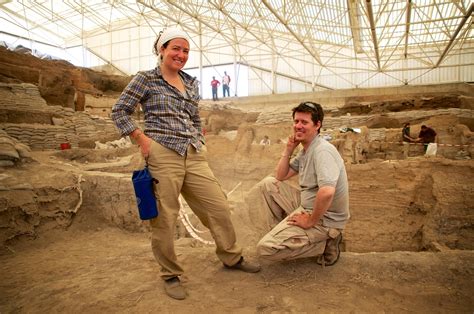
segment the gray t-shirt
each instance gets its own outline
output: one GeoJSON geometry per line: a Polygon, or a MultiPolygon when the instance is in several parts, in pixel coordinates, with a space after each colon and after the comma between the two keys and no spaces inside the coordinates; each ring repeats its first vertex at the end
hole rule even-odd
{"type": "Polygon", "coordinates": [[[301,150],[295,158],[290,161],[290,168],[299,173],[299,182],[301,193],[301,206],[307,210],[312,210],[316,195],[319,187],[328,186],[335,187],[335,194],[331,204],[323,218],[323,226],[342,229],[350,218],[348,184],[344,162],[336,148],[318,134],[313,140],[306,151],[301,150]]]}

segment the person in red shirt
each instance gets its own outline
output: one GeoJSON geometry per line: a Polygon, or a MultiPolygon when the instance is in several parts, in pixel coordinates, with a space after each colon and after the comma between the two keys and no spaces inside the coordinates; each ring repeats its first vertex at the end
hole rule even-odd
{"type": "Polygon", "coordinates": [[[213,75],[213,80],[211,82],[212,92],[212,96],[214,101],[218,100],[217,91],[220,84],[220,82],[218,80],[217,81],[213,75]]]}

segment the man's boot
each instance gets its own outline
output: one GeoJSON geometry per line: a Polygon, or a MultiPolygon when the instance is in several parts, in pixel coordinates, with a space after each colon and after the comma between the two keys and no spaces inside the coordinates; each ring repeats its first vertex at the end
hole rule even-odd
{"type": "Polygon", "coordinates": [[[325,266],[331,266],[335,264],[338,260],[340,255],[340,244],[342,241],[342,233],[341,234],[340,232],[338,236],[334,238],[330,238],[327,240],[324,253],[317,258],[317,264],[325,266]]]}

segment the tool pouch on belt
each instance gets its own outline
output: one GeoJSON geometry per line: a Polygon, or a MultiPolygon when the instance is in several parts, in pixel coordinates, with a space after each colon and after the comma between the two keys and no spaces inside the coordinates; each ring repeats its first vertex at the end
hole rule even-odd
{"type": "Polygon", "coordinates": [[[154,184],[159,182],[158,180],[153,178],[150,173],[147,165],[143,168],[145,169],[133,171],[132,180],[136,197],[136,200],[139,212],[140,219],[145,220],[154,218],[158,216],[158,207],[154,193],[154,184]]]}

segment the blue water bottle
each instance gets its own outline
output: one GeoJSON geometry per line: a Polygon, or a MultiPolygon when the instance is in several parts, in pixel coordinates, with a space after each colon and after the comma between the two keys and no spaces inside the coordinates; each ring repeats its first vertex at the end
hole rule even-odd
{"type": "Polygon", "coordinates": [[[143,168],[145,169],[133,171],[132,180],[135,192],[137,204],[139,212],[140,219],[145,220],[154,218],[158,216],[158,207],[155,196],[154,191],[154,184],[159,182],[152,177],[147,166],[143,168]]]}

